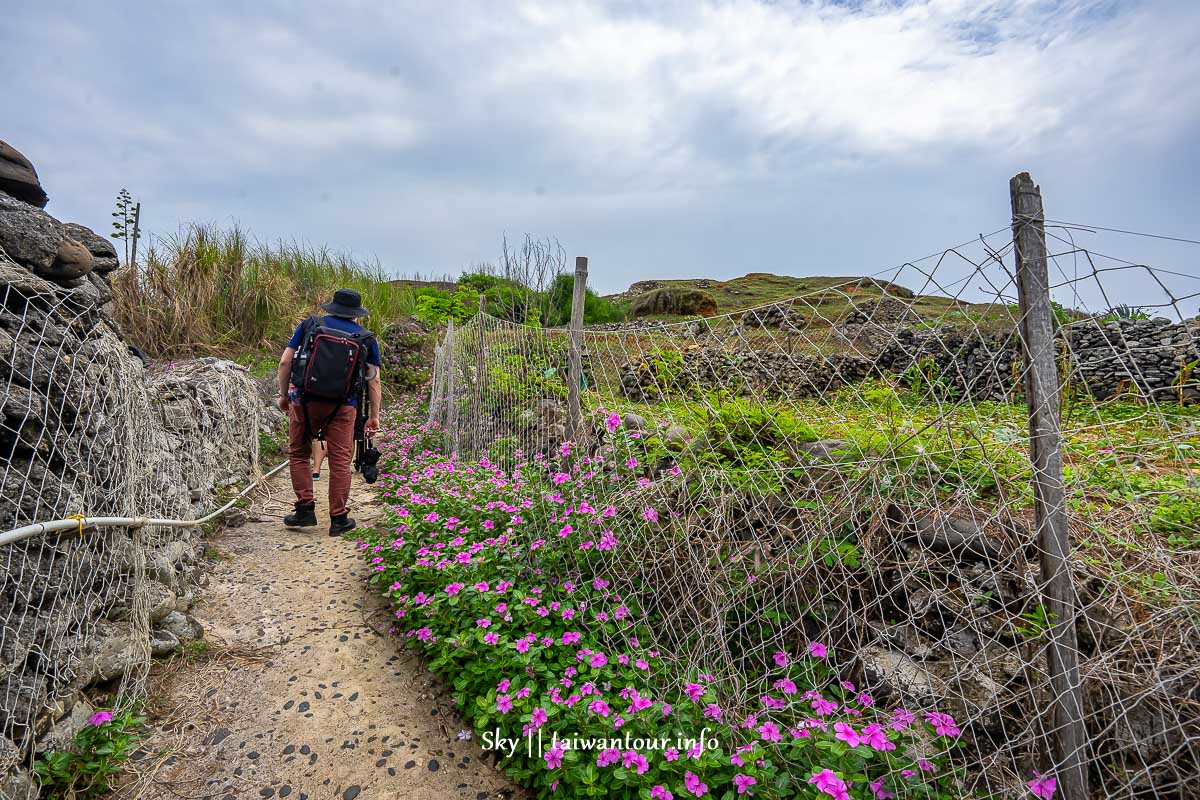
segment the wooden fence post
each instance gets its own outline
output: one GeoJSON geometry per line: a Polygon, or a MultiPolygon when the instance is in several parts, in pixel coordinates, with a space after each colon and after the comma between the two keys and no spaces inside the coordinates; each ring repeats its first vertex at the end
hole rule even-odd
{"type": "Polygon", "coordinates": [[[580,388],[582,372],[582,333],[586,295],[587,267],[587,257],[576,257],[569,336],[568,385],[568,407],[566,431],[566,440],[575,441],[579,433],[581,407],[580,388]]]}
{"type": "Polygon", "coordinates": [[[140,200],[135,207],[133,226],[133,235],[132,249],[130,263],[131,268],[136,271],[138,241],[140,238],[140,200]]]}
{"type": "Polygon", "coordinates": [[[484,425],[482,417],[482,403],[486,369],[486,363],[484,345],[484,337],[485,295],[480,292],[479,305],[476,318],[476,348],[474,392],[471,421],[473,433],[471,445],[473,457],[482,455],[485,446],[484,439],[484,425]]]}
{"type": "Polygon", "coordinates": [[[457,454],[459,443],[458,420],[458,399],[456,395],[456,375],[455,352],[456,347],[454,322],[452,318],[448,323],[444,346],[446,350],[446,361],[447,379],[446,400],[447,404],[446,417],[446,426],[451,442],[452,451],[457,454]]]}
{"type": "Polygon", "coordinates": [[[1053,694],[1054,718],[1051,736],[1059,786],[1066,800],[1086,800],[1088,796],[1087,755],[1087,733],[1084,719],[1076,631],[1076,602],[1069,559],[1070,549],[1061,448],[1059,386],[1049,282],[1043,206],[1040,190],[1028,173],[1021,173],[1010,179],[1021,337],[1026,368],[1024,386],[1028,409],[1036,526],[1040,552],[1043,604],[1048,620],[1047,666],[1053,694]]]}

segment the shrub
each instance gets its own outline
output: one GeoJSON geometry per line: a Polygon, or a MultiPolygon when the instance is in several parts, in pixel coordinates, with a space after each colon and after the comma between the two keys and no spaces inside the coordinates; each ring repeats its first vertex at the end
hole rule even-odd
{"type": "Polygon", "coordinates": [[[35,771],[46,797],[52,800],[59,798],[93,798],[111,791],[124,765],[136,748],[142,737],[135,730],[146,721],[131,711],[117,712],[102,711],[93,715],[86,726],[75,735],[67,750],[48,752],[35,763],[35,771]]]}
{"type": "MultiPolygon", "coordinates": [[[[384,415],[384,488],[392,511],[357,545],[374,570],[372,581],[392,602],[399,632],[453,685],[455,703],[489,749],[503,739],[519,745],[504,751],[507,772],[542,796],[640,798],[828,795],[834,797],[950,797],[956,777],[944,758],[960,732],[949,715],[929,713],[920,718],[902,708],[886,710],[836,675],[833,653],[816,641],[800,654],[775,653],[766,669],[724,679],[682,666],[656,644],[656,620],[642,596],[616,593],[597,554],[620,548],[630,531],[660,524],[660,510],[626,502],[631,493],[651,483],[637,457],[641,434],[620,431],[620,415],[610,414],[605,422],[616,443],[597,457],[577,456],[572,469],[537,455],[506,473],[485,460],[470,464],[437,452],[437,432],[412,422],[420,414],[410,405],[384,415]],[[759,697],[755,708],[738,705],[737,697],[759,697]]],[[[761,423],[777,436],[800,435],[798,422],[761,423]]]]}

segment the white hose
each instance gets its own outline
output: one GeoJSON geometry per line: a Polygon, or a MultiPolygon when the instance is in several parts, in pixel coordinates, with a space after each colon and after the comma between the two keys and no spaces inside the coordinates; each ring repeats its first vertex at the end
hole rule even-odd
{"type": "Polygon", "coordinates": [[[0,547],[42,534],[87,527],[120,527],[139,528],[145,526],[156,526],[181,528],[196,527],[213,519],[231,507],[239,500],[263,482],[273,476],[290,463],[285,461],[249,485],[222,507],[201,518],[192,520],[173,520],[142,517],[133,518],[125,517],[88,517],[58,520],[28,525],[8,531],[0,535],[0,547]]]}

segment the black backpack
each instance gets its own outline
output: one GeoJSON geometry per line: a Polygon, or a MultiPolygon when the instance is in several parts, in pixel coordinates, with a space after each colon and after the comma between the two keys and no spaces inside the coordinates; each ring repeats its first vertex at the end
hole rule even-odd
{"type": "MultiPolygon", "coordinates": [[[[302,323],[301,342],[293,357],[290,379],[302,408],[311,400],[336,403],[338,408],[349,399],[360,394],[365,383],[367,362],[375,336],[369,331],[351,333],[324,325],[321,317],[312,316],[302,323]]],[[[324,427],[323,423],[316,432],[319,436],[324,427]]]]}

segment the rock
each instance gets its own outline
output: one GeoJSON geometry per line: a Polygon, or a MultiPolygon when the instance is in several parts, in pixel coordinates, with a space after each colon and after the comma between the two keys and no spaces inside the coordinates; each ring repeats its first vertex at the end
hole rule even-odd
{"type": "Polygon", "coordinates": [[[969,561],[973,560],[994,561],[1001,557],[1002,549],[1001,544],[990,538],[972,521],[943,515],[931,515],[915,519],[912,523],[913,534],[922,546],[934,551],[951,555],[960,561],[969,561]]]}
{"type": "Polygon", "coordinates": [[[881,647],[867,647],[857,653],[862,663],[867,687],[880,693],[894,702],[929,703],[945,696],[945,686],[941,681],[922,666],[904,653],[881,647]]]}
{"type": "Polygon", "coordinates": [[[235,506],[226,511],[222,516],[222,521],[226,528],[238,528],[245,525],[248,519],[246,510],[235,506]]]}
{"type": "Polygon", "coordinates": [[[147,572],[153,580],[166,587],[173,590],[178,587],[178,577],[173,563],[166,555],[160,552],[148,558],[146,566],[147,572]]]}
{"type": "Polygon", "coordinates": [[[65,237],[60,244],[53,263],[48,269],[40,273],[44,277],[55,282],[64,282],[79,278],[91,272],[93,268],[93,258],[90,252],[83,244],[65,237]]]}
{"type": "Polygon", "coordinates": [[[38,745],[43,752],[51,750],[62,750],[69,744],[76,734],[87,726],[90,718],[97,710],[85,699],[80,699],[72,705],[68,713],[56,722],[49,733],[38,745]]]}
{"type": "Polygon", "coordinates": [[[175,652],[181,645],[180,639],[172,632],[158,629],[151,631],[150,638],[150,652],[152,657],[157,658],[163,658],[175,652]]]}
{"type": "Polygon", "coordinates": [[[714,297],[709,293],[697,290],[676,288],[661,288],[643,294],[633,299],[629,314],[634,317],[641,317],[657,314],[665,314],[681,316],[712,316],[718,313],[718,306],[714,297]]]}
{"type": "Polygon", "coordinates": [[[686,446],[691,439],[691,435],[684,427],[677,425],[670,425],[663,431],[662,438],[666,445],[675,449],[680,449],[686,446]]]}
{"type": "Polygon", "coordinates": [[[89,251],[93,258],[93,267],[96,273],[106,274],[115,270],[119,267],[119,261],[116,249],[111,241],[97,234],[89,228],[77,223],[65,223],[63,226],[65,235],[72,240],[80,243],[89,251]]]}
{"type": "Polygon", "coordinates": [[[164,618],[158,628],[174,635],[181,641],[188,641],[203,638],[203,628],[194,618],[177,611],[173,611],[164,618]]]}
{"type": "Polygon", "coordinates": [[[649,426],[647,420],[641,415],[634,413],[627,413],[622,418],[622,424],[625,429],[632,431],[643,432],[647,430],[649,426]]]}
{"type": "Polygon", "coordinates": [[[830,463],[844,462],[855,458],[855,447],[851,441],[831,439],[812,442],[804,442],[795,444],[795,448],[818,461],[830,463]]]}
{"type": "Polygon", "coordinates": [[[154,581],[147,581],[147,587],[150,625],[157,624],[175,609],[178,598],[175,592],[158,582],[154,581]]]}
{"type": "Polygon", "coordinates": [[[40,181],[32,164],[24,155],[7,143],[0,139],[0,191],[38,208],[44,208],[48,201],[47,195],[41,186],[40,181]]]}
{"type": "Polygon", "coordinates": [[[17,769],[5,775],[0,775],[0,800],[36,800],[39,796],[39,790],[32,773],[24,769],[17,769]]]}
{"type": "Polygon", "coordinates": [[[39,208],[4,194],[0,194],[0,248],[14,261],[40,275],[52,270],[54,263],[65,237],[63,226],[51,216],[39,208]]]}
{"type": "Polygon", "coordinates": [[[120,676],[133,669],[142,662],[144,646],[139,644],[126,626],[107,626],[102,630],[98,630],[99,643],[89,668],[86,672],[88,683],[104,682],[120,676]]]}

